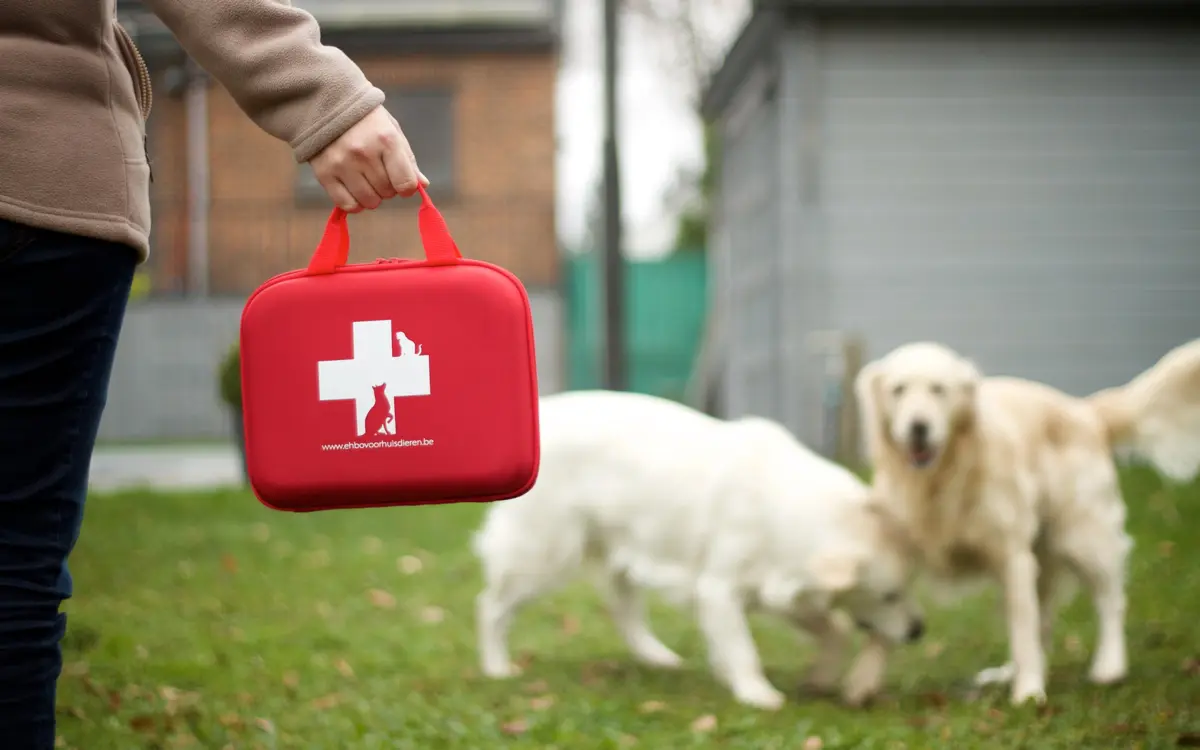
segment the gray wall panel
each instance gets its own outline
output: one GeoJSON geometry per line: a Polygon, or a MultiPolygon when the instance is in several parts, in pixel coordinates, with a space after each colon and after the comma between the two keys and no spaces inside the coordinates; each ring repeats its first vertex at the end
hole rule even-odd
{"type": "Polygon", "coordinates": [[[1037,378],[1078,394],[1127,380],[1175,344],[1200,335],[1200,31],[1194,28],[1124,30],[970,24],[932,26],[850,22],[827,25],[821,35],[824,116],[821,179],[834,325],[864,334],[872,356],[911,339],[939,339],[974,356],[986,370],[1037,378]]]}
{"type": "Polygon", "coordinates": [[[761,70],[734,104],[736,114],[725,123],[721,172],[721,231],[728,245],[728,258],[720,266],[723,278],[718,281],[728,289],[723,355],[727,361],[724,383],[725,415],[733,417],[751,414],[778,416],[781,410],[780,311],[779,249],[780,245],[778,180],[779,104],[772,94],[773,84],[771,74],[761,70]]]}

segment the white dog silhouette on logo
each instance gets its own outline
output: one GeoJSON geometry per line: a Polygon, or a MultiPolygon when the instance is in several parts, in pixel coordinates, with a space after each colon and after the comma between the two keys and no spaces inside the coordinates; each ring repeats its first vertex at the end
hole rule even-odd
{"type": "Polygon", "coordinates": [[[401,356],[412,355],[421,355],[422,346],[415,344],[403,331],[399,331],[394,334],[399,347],[401,356]]]}

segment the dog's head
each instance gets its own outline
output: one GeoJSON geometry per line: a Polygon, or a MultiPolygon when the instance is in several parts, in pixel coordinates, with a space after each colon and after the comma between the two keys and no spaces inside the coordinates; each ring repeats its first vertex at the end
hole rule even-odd
{"type": "Polygon", "coordinates": [[[912,563],[911,544],[901,525],[882,502],[873,499],[863,507],[856,509],[854,523],[859,524],[862,544],[844,549],[835,547],[823,551],[813,560],[812,571],[816,585],[831,596],[833,605],[848,612],[859,628],[892,643],[899,644],[920,640],[925,630],[923,612],[910,593],[915,571],[912,563]]]}
{"type": "Polygon", "coordinates": [[[974,423],[975,395],[981,375],[975,366],[952,350],[939,344],[922,342],[902,346],[863,368],[856,381],[856,394],[872,453],[884,448],[899,451],[915,469],[924,469],[937,463],[952,440],[974,423]]]}

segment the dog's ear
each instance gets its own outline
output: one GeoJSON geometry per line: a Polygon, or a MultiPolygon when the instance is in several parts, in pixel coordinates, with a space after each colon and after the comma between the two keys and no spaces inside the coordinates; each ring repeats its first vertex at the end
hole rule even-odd
{"type": "Polygon", "coordinates": [[[980,370],[974,362],[968,359],[963,359],[961,363],[961,381],[972,396],[982,378],[982,374],[980,370]]]}
{"type": "Polygon", "coordinates": [[[976,399],[979,385],[983,377],[982,373],[975,363],[968,359],[961,360],[960,382],[965,408],[960,411],[957,418],[959,429],[968,430],[972,428],[975,419],[976,399]]]}
{"type": "Polygon", "coordinates": [[[851,550],[829,550],[818,554],[812,561],[810,569],[814,584],[819,590],[830,593],[838,593],[846,591],[856,586],[859,581],[865,558],[861,551],[851,550]]]}
{"type": "Polygon", "coordinates": [[[862,429],[866,452],[870,456],[875,455],[886,428],[884,424],[885,417],[881,410],[882,386],[883,369],[877,360],[865,365],[855,377],[854,392],[860,425],[862,429]]]}

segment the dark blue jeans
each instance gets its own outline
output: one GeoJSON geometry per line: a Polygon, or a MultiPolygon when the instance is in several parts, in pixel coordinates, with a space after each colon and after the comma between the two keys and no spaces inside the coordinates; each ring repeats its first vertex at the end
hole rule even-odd
{"type": "Polygon", "coordinates": [[[62,664],[60,642],[67,626],[59,605],[73,592],[66,561],[80,532],[90,462],[136,261],[133,249],[119,244],[42,230],[0,219],[0,745],[7,750],[49,750],[54,746],[56,685],[62,664]]]}

